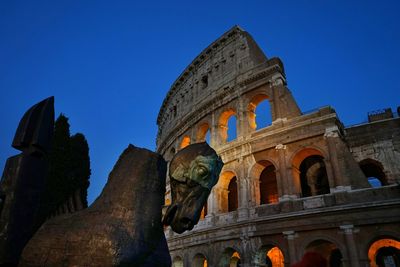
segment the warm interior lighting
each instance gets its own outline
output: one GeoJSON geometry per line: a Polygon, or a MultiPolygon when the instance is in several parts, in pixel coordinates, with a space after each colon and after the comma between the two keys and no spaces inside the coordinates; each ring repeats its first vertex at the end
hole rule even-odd
{"type": "Polygon", "coordinates": [[[284,267],[284,258],[283,254],[279,248],[277,247],[273,247],[273,248],[269,250],[266,254],[269,259],[271,260],[272,264],[272,266],[277,267],[284,267]]]}
{"type": "Polygon", "coordinates": [[[235,251],[232,255],[232,258],[235,258],[240,259],[240,257],[239,253],[235,251]]]}
{"type": "Polygon", "coordinates": [[[180,147],[182,149],[189,145],[190,143],[190,137],[186,136],[182,139],[182,141],[180,147]]]}
{"type": "MultiPolygon", "coordinates": [[[[368,257],[370,262],[370,266],[373,267],[378,267],[376,260],[377,260],[376,257],[380,249],[389,248],[394,248],[398,250],[400,250],[400,242],[392,239],[382,239],[375,241],[370,247],[368,253],[368,257]]],[[[389,259],[390,255],[387,260],[389,260],[391,259],[389,259]]]]}

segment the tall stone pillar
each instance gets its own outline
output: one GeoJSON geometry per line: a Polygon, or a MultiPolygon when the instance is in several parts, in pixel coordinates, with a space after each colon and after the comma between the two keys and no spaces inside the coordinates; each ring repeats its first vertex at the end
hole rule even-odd
{"type": "Polygon", "coordinates": [[[219,133],[219,125],[216,123],[211,126],[210,141],[210,146],[214,148],[219,147],[221,144],[221,139],[219,133]]]}
{"type": "Polygon", "coordinates": [[[237,139],[239,140],[243,140],[248,134],[250,129],[248,119],[248,113],[247,109],[242,102],[242,100],[241,99],[237,112],[237,139]]]}
{"type": "Polygon", "coordinates": [[[248,219],[249,215],[249,208],[251,200],[251,195],[252,179],[247,175],[248,173],[248,160],[247,158],[243,156],[239,158],[239,167],[237,175],[238,175],[237,179],[238,183],[238,219],[239,221],[248,219]]]}
{"type": "Polygon", "coordinates": [[[289,258],[290,264],[292,264],[296,262],[298,260],[296,254],[297,256],[296,246],[295,241],[296,235],[295,231],[284,231],[283,234],[287,240],[288,244],[289,258]]]}
{"type": "Polygon", "coordinates": [[[287,162],[286,159],[286,145],[280,144],[279,144],[274,148],[277,152],[279,161],[279,168],[278,166],[279,175],[277,175],[278,191],[280,195],[279,196],[280,201],[292,199],[297,197],[295,193],[296,191],[294,182],[291,178],[293,177],[290,173],[291,168],[289,167],[287,162]],[[278,182],[278,178],[279,176],[279,180],[278,182]]]}
{"type": "Polygon", "coordinates": [[[249,197],[250,191],[250,185],[251,181],[248,177],[245,177],[238,179],[239,183],[238,185],[239,187],[238,195],[239,193],[238,200],[238,221],[247,220],[249,216],[249,201],[250,195],[249,197]]]}
{"type": "MultiPolygon", "coordinates": [[[[337,128],[333,129],[327,129],[324,135],[328,148],[330,166],[326,166],[327,168],[330,167],[331,171],[327,171],[328,174],[329,184],[331,188],[335,188],[337,186],[337,182],[340,177],[345,178],[340,176],[340,169],[339,165],[337,151],[336,153],[335,139],[340,137],[339,136],[337,131],[337,128]]],[[[346,181],[341,181],[343,182],[339,184],[348,184],[348,182],[346,181]]]]}
{"type": "Polygon", "coordinates": [[[355,267],[361,267],[359,261],[358,253],[358,249],[356,243],[354,239],[354,230],[355,230],[353,225],[341,225],[340,228],[343,232],[345,236],[347,251],[348,256],[349,254],[350,260],[350,266],[355,267]]]}

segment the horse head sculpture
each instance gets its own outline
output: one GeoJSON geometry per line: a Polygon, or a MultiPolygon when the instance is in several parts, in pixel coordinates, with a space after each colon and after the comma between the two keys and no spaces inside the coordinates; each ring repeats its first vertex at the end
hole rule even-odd
{"type": "Polygon", "coordinates": [[[221,158],[216,153],[206,142],[201,143],[192,144],[178,152],[173,158],[170,163],[169,172],[172,200],[172,204],[167,209],[163,219],[164,225],[170,225],[173,231],[177,233],[182,233],[187,230],[192,230],[199,220],[202,209],[205,204],[213,186],[218,182],[219,175],[223,165],[221,158]]]}

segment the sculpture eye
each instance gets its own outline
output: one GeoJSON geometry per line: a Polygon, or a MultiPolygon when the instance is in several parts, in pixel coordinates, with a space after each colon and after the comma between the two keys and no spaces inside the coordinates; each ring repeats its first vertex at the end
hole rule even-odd
{"type": "Polygon", "coordinates": [[[208,169],[202,166],[200,166],[197,168],[197,172],[200,177],[202,177],[208,174],[208,169]]]}

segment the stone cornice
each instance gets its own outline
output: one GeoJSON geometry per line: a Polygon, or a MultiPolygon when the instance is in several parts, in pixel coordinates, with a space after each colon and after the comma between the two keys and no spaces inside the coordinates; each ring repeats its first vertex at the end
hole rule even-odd
{"type": "Polygon", "coordinates": [[[157,123],[159,126],[161,122],[161,118],[165,111],[168,102],[176,93],[180,89],[180,85],[184,83],[190,75],[189,74],[204,62],[209,59],[210,55],[212,55],[214,51],[218,49],[228,41],[236,37],[237,34],[244,32],[239,26],[235,25],[235,26],[225,33],[219,38],[202,51],[186,68],[182,73],[175,81],[172,85],[165,98],[160,109],[157,119],[157,123]]]}

